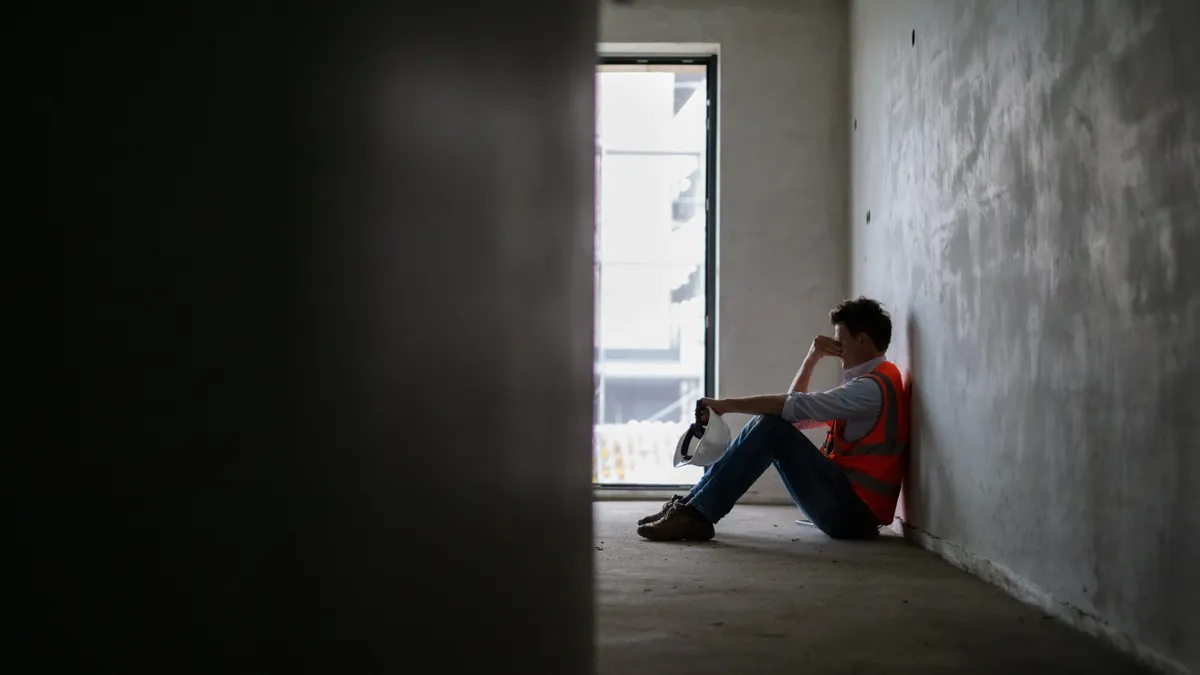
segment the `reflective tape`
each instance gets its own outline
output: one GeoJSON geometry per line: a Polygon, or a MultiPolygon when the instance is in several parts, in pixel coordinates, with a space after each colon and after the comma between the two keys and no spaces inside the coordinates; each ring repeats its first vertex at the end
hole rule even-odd
{"type": "Polygon", "coordinates": [[[906,446],[904,444],[886,443],[860,443],[852,449],[844,454],[847,456],[891,456],[900,454],[904,451],[906,446]]]}
{"type": "Polygon", "coordinates": [[[899,484],[893,484],[883,481],[857,469],[848,468],[843,470],[850,483],[867,489],[873,492],[890,497],[898,497],[901,489],[899,484]]]}

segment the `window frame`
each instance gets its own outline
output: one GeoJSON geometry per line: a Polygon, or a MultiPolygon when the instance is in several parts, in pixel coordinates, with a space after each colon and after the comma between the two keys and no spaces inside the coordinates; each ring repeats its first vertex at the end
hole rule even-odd
{"type": "MultiPolygon", "coordinates": [[[[704,270],[705,318],[704,338],[705,342],[703,392],[704,397],[713,397],[716,390],[717,318],[717,237],[718,111],[718,56],[714,54],[620,54],[600,54],[596,66],[616,65],[705,65],[706,125],[705,164],[705,247],[704,270]]],[[[691,488],[691,484],[662,484],[606,483],[594,482],[593,490],[614,491],[656,491],[691,488]]]]}

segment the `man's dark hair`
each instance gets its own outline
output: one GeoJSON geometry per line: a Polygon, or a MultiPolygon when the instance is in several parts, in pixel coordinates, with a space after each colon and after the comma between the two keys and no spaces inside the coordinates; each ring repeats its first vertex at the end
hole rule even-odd
{"type": "Polygon", "coordinates": [[[831,324],[843,324],[853,337],[863,332],[871,338],[879,351],[886,351],[891,339],[892,325],[890,316],[878,301],[861,296],[855,299],[846,300],[838,304],[830,313],[831,324]]]}

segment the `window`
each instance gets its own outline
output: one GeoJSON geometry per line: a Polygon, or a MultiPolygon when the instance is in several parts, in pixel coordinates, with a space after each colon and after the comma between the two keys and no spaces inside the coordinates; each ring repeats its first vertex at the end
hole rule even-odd
{"type": "Polygon", "coordinates": [[[596,381],[593,482],[613,486],[673,486],[693,483],[700,476],[700,468],[674,469],[671,460],[676,441],[692,421],[695,399],[713,391],[715,215],[715,58],[603,58],[597,67],[596,208],[596,302],[595,369],[596,381]]]}

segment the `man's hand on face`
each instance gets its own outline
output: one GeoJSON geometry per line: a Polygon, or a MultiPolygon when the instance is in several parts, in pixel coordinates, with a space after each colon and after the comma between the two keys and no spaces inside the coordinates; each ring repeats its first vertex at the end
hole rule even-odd
{"type": "Polygon", "coordinates": [[[818,335],[813,341],[808,353],[807,359],[815,362],[826,356],[842,357],[842,345],[837,341],[830,337],[818,335]]]}

